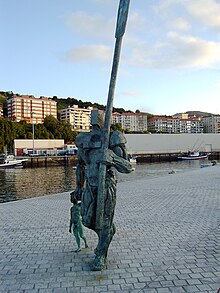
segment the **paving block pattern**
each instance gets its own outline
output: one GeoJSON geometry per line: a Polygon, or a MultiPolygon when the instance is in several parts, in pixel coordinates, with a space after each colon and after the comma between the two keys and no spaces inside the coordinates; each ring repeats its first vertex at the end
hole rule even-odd
{"type": "Polygon", "coordinates": [[[69,199],[69,193],[65,193],[0,204],[0,292],[9,293],[67,293],[116,292],[178,293],[192,292],[209,293],[216,293],[220,287],[220,165],[176,174],[168,174],[162,177],[148,179],[144,178],[125,182],[118,184],[117,201],[115,220],[117,231],[110,246],[107,267],[101,272],[90,272],[90,265],[94,257],[94,249],[97,243],[97,235],[86,228],[85,232],[90,248],[83,249],[78,253],[74,253],[76,246],[73,235],[68,233],[70,204],[69,199]]]}

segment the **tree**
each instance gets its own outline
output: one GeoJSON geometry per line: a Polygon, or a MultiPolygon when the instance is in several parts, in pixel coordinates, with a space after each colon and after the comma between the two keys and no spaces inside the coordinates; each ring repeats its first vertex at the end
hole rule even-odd
{"type": "Polygon", "coordinates": [[[111,127],[112,132],[113,131],[117,130],[123,132],[122,124],[120,123],[115,123],[117,124],[112,124],[111,127]]]}

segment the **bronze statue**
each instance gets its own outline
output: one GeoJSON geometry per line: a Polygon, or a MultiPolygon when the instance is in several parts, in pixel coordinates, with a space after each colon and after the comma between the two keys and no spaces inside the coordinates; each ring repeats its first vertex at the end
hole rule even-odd
{"type": "Polygon", "coordinates": [[[102,152],[102,142],[101,138],[102,134],[103,119],[102,118],[103,112],[97,110],[93,110],[91,116],[92,131],[88,133],[80,133],[76,139],[76,145],[78,149],[77,153],[78,161],[76,169],[77,184],[76,189],[72,196],[78,200],[82,200],[81,209],[83,225],[95,231],[98,236],[98,244],[95,250],[95,259],[92,265],[92,270],[102,270],[105,265],[107,256],[108,248],[115,232],[115,226],[113,222],[114,213],[116,201],[116,178],[112,168],[113,167],[118,171],[124,173],[130,173],[133,169],[128,159],[128,158],[125,146],[126,141],[124,136],[120,131],[115,131],[110,134],[109,146],[104,159],[102,152]],[[105,163],[106,169],[105,186],[103,195],[104,201],[104,205],[102,227],[97,228],[96,224],[97,208],[97,201],[99,181],[99,168],[101,163],[105,163]]]}
{"type": "Polygon", "coordinates": [[[115,233],[115,227],[113,223],[114,212],[116,201],[116,179],[112,167],[118,171],[124,173],[130,173],[133,169],[128,159],[125,145],[126,141],[124,136],[121,132],[117,131],[110,133],[110,128],[113,105],[113,101],[117,75],[122,41],[126,26],[130,0],[120,0],[115,35],[116,40],[109,88],[108,97],[105,115],[104,128],[100,110],[92,111],[91,123],[93,127],[91,133],[82,133],[77,136],[76,141],[78,161],[76,172],[77,174],[77,186],[75,191],[72,196],[79,200],[82,200],[82,216],[83,224],[97,233],[98,237],[98,244],[95,250],[95,259],[92,266],[92,270],[102,270],[105,265],[109,245],[115,233]]]}
{"type": "Polygon", "coordinates": [[[73,205],[70,210],[70,221],[69,232],[74,234],[77,244],[78,247],[76,251],[74,252],[79,252],[81,249],[80,242],[80,238],[84,239],[85,247],[86,248],[88,247],[86,238],[84,235],[83,231],[83,227],[81,213],[81,202],[78,201],[74,196],[74,194],[71,194],[71,201],[73,204],[73,205]]]}

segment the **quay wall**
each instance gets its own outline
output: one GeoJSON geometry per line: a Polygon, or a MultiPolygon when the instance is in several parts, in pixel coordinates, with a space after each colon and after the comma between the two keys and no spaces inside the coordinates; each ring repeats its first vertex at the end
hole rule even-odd
{"type": "MultiPolygon", "coordinates": [[[[48,167],[67,166],[76,166],[77,160],[76,154],[72,156],[50,156],[46,157],[42,156],[34,157],[28,157],[25,166],[28,167],[32,168],[39,167],[48,167]]],[[[17,158],[21,158],[23,157],[19,157],[17,158]]]]}
{"type": "Polygon", "coordinates": [[[191,150],[197,150],[201,152],[212,153],[220,153],[220,134],[125,134],[127,141],[126,145],[128,152],[134,155],[155,154],[177,154],[183,152],[187,152],[191,150]]]}

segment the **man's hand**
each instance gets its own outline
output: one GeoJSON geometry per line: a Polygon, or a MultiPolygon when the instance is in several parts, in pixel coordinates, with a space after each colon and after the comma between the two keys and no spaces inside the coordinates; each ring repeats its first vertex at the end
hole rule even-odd
{"type": "Polygon", "coordinates": [[[72,233],[71,228],[69,228],[69,233],[72,233]]]}

